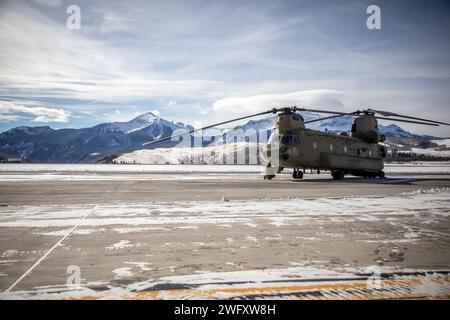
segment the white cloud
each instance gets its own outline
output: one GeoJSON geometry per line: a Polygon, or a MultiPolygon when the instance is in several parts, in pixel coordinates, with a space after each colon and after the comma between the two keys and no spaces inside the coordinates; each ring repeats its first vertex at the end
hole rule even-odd
{"type": "Polygon", "coordinates": [[[343,110],[344,106],[343,102],[344,94],[338,91],[322,89],[324,90],[308,90],[277,94],[268,94],[243,97],[235,97],[227,98],[216,101],[213,105],[213,110],[219,112],[223,112],[235,114],[248,114],[261,112],[276,107],[282,107],[293,106],[309,108],[335,109],[339,110],[343,110]]]}
{"type": "Polygon", "coordinates": [[[17,115],[5,114],[0,114],[0,122],[5,122],[16,121],[20,119],[21,119],[21,117],[17,115]]]}
{"type": "Polygon", "coordinates": [[[141,60],[135,58],[136,51],[124,53],[112,44],[82,34],[83,28],[79,33],[65,29],[65,24],[57,22],[47,17],[41,12],[21,3],[9,3],[0,13],[0,74],[0,94],[4,96],[16,96],[19,91],[22,97],[33,99],[45,97],[70,99],[93,100],[122,103],[152,97],[208,97],[221,82],[205,79],[175,77],[168,74],[161,75],[152,70],[145,70],[140,64],[141,60]]]}
{"type": "Polygon", "coordinates": [[[14,121],[20,119],[26,119],[31,120],[35,122],[68,122],[71,113],[63,109],[59,108],[51,108],[39,106],[34,105],[32,102],[27,105],[20,101],[0,101],[0,121],[14,121]]]}
{"type": "MultiPolygon", "coordinates": [[[[339,94],[317,90],[300,93],[296,90],[330,88],[346,93],[346,111],[367,107],[389,106],[391,111],[448,120],[449,82],[446,37],[431,37],[428,29],[422,36],[413,32],[423,30],[425,25],[395,31],[394,24],[390,32],[366,33],[360,21],[359,6],[350,2],[349,7],[316,5],[298,6],[290,2],[261,1],[256,4],[244,1],[231,7],[224,2],[148,1],[127,2],[111,0],[106,2],[76,1],[82,10],[82,28],[75,32],[64,27],[66,14],[61,0],[36,0],[32,5],[29,1],[9,1],[0,3],[0,96],[11,99],[58,101],[58,106],[84,116],[75,126],[94,121],[122,120],[148,108],[160,108],[164,116],[189,123],[200,120],[210,123],[233,115],[257,112],[273,105],[300,105],[325,108],[343,108],[339,94]],[[342,29],[342,20],[345,16],[347,28],[342,29]],[[119,108],[123,115],[112,115],[119,108]],[[282,95],[269,93],[290,92],[282,95]],[[199,101],[199,108],[192,101],[199,101]]],[[[13,121],[17,115],[3,114],[0,121],[13,121]]],[[[37,121],[52,119],[36,116],[37,121]]]]}
{"type": "Polygon", "coordinates": [[[34,2],[40,5],[48,7],[57,7],[61,6],[62,2],[62,0],[34,0],[34,2]]]}

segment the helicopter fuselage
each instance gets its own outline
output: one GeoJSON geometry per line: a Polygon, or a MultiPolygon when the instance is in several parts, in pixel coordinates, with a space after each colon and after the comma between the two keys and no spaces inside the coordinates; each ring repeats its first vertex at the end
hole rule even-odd
{"type": "Polygon", "coordinates": [[[319,174],[321,169],[330,170],[334,179],[343,179],[346,174],[372,178],[385,176],[383,171],[387,150],[381,143],[387,138],[380,132],[377,119],[418,124],[431,126],[450,125],[450,123],[403,115],[392,112],[372,109],[358,110],[351,112],[344,112],[333,110],[312,109],[293,106],[277,108],[221,122],[201,128],[147,142],[142,145],[153,144],[217,126],[258,116],[270,114],[276,114],[276,130],[272,134],[269,141],[263,149],[263,156],[267,163],[264,176],[265,180],[275,178],[275,171],[280,172],[284,167],[293,169],[293,178],[302,179],[306,168],[315,169],[319,174]],[[305,128],[305,124],[332,119],[343,116],[354,117],[350,135],[345,132],[335,134],[305,128]],[[326,114],[329,116],[305,121],[302,115],[296,112],[313,112],[321,114],[326,114]]]}
{"type": "Polygon", "coordinates": [[[384,159],[386,156],[386,149],[381,145],[377,143],[371,143],[345,135],[339,135],[308,129],[300,129],[291,130],[279,135],[279,160],[280,166],[285,168],[304,169],[308,168],[315,169],[323,169],[335,171],[343,171],[348,174],[367,176],[381,172],[384,167],[384,159]]]}
{"type": "Polygon", "coordinates": [[[376,118],[371,114],[366,114],[355,119],[350,137],[347,133],[335,134],[305,128],[305,123],[302,116],[294,112],[287,111],[277,115],[276,130],[267,147],[267,151],[271,150],[267,155],[272,159],[269,167],[277,163],[278,170],[285,168],[294,168],[294,178],[302,178],[304,174],[299,171],[308,169],[325,170],[330,170],[335,179],[341,179],[347,174],[368,177],[384,177],[383,168],[387,150],[379,142],[385,139],[379,132],[376,118]]]}

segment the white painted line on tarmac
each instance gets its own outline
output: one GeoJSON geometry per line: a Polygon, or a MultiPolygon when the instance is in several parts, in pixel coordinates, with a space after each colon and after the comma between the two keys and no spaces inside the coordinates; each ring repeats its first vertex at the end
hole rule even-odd
{"type": "Polygon", "coordinates": [[[121,183],[120,181],[112,190],[108,192],[98,204],[96,204],[92,211],[87,212],[81,219],[78,223],[73,226],[67,233],[38,260],[23,274],[8,288],[3,293],[8,293],[29,274],[51,253],[78,227],[88,216],[95,212],[98,208],[111,194],[115,192],[121,183]]]}

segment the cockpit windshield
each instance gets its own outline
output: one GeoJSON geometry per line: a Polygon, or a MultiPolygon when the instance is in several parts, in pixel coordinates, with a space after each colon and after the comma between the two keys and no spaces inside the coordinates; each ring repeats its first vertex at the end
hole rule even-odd
{"type": "Polygon", "coordinates": [[[283,135],[280,142],[282,144],[288,145],[292,144],[293,140],[293,139],[292,135],[283,135]]]}
{"type": "Polygon", "coordinates": [[[296,136],[288,134],[286,134],[281,137],[280,143],[284,145],[293,145],[298,144],[298,140],[296,136]]]}

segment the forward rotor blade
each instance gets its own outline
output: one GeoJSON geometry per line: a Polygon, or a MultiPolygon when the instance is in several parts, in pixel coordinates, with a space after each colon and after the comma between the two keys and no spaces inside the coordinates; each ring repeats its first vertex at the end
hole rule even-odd
{"type": "Polygon", "coordinates": [[[401,117],[403,118],[416,120],[429,122],[433,123],[446,125],[450,125],[449,123],[442,122],[438,121],[421,118],[408,116],[398,114],[387,111],[377,110],[371,109],[369,109],[367,110],[372,111],[388,117],[390,116],[401,117]]]}
{"type": "Polygon", "coordinates": [[[190,130],[190,131],[175,135],[143,143],[143,146],[173,139],[174,138],[186,135],[199,131],[215,127],[221,125],[241,120],[261,115],[272,113],[276,113],[278,109],[273,109],[268,111],[237,118],[206,126],[201,128],[190,130]]]}
{"type": "Polygon", "coordinates": [[[312,112],[328,114],[343,115],[349,115],[349,113],[335,111],[327,110],[312,109],[302,108],[298,108],[294,107],[296,111],[303,111],[312,112]]]}
{"type": "Polygon", "coordinates": [[[320,118],[312,120],[306,121],[305,120],[304,124],[307,124],[320,121],[334,118],[341,117],[347,115],[353,115],[351,114],[342,114],[340,115],[335,115],[327,117],[320,118]]]}
{"type": "Polygon", "coordinates": [[[422,122],[409,120],[399,119],[383,117],[376,116],[377,119],[387,120],[401,122],[412,123],[425,125],[434,126],[439,126],[439,125],[434,123],[422,122]]]}

